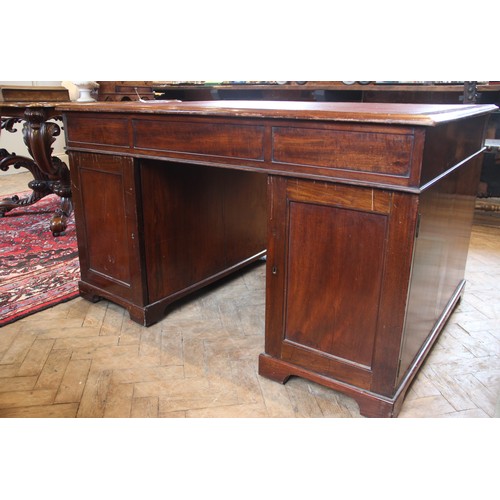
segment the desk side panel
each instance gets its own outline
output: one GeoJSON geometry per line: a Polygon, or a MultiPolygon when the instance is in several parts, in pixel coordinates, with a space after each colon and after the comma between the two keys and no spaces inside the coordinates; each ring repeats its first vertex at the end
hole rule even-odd
{"type": "Polygon", "coordinates": [[[481,166],[481,154],[435,183],[420,195],[419,204],[420,221],[418,235],[416,239],[411,282],[405,330],[401,356],[401,366],[399,374],[399,381],[403,377],[418,353],[455,292],[464,278],[474,212],[474,207],[481,166]]]}
{"type": "Polygon", "coordinates": [[[135,164],[133,159],[116,156],[70,152],[73,197],[75,201],[75,211],[81,269],[81,281],[91,287],[96,287],[110,295],[142,305],[144,298],[139,242],[138,211],[135,164]]]}
{"type": "Polygon", "coordinates": [[[480,116],[465,120],[452,122],[440,125],[436,127],[426,129],[426,139],[422,162],[422,170],[420,186],[426,185],[476,153],[480,152],[484,144],[484,138],[488,116],[480,116]]]}

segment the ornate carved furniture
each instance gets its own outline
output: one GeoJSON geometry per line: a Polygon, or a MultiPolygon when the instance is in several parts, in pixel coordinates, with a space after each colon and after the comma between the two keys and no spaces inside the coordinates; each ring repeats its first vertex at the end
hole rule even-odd
{"type": "Polygon", "coordinates": [[[102,296],[127,308],[132,318],[146,326],[160,319],[171,302],[262,256],[267,249],[265,352],[259,358],[259,374],[284,383],[291,375],[307,378],[355,398],[366,416],[397,416],[407,389],[463,292],[465,267],[488,114],[497,108],[492,105],[447,105],[219,101],[169,104],[158,103],[102,103],[61,105],[71,165],[82,279],[79,291],[92,301],[102,296]]]}
{"type": "Polygon", "coordinates": [[[72,205],[70,179],[70,173],[67,165],[57,157],[52,155],[53,150],[52,145],[56,138],[60,133],[60,126],[52,120],[61,120],[61,115],[56,109],[56,103],[0,102],[1,129],[11,133],[16,131],[16,124],[23,122],[22,131],[23,139],[32,158],[11,153],[4,149],[0,149],[0,169],[5,171],[11,167],[16,168],[24,167],[30,171],[34,178],[28,185],[32,191],[29,196],[22,198],[15,196],[11,198],[0,200],[0,216],[16,208],[33,204],[44,197],[53,193],[58,195],[61,199],[61,205],[53,215],[50,226],[53,235],[57,236],[64,232],[67,226],[67,219],[72,211],[72,205]]]}

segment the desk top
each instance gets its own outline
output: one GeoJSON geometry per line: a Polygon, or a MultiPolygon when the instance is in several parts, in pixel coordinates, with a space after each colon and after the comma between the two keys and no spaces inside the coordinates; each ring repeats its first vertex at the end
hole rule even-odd
{"type": "Polygon", "coordinates": [[[280,101],[245,101],[232,100],[228,101],[147,101],[72,103],[59,103],[56,109],[61,112],[90,112],[154,114],[256,118],[291,119],[371,123],[400,124],[426,126],[434,126],[447,122],[490,113],[498,109],[496,105],[447,105],[425,104],[380,103],[320,102],[280,101]]]}

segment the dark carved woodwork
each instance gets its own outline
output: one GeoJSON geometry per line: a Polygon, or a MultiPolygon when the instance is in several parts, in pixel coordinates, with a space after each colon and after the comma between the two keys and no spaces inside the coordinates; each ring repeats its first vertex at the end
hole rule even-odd
{"type": "Polygon", "coordinates": [[[22,132],[24,140],[31,158],[8,152],[4,149],[0,150],[0,169],[6,172],[10,167],[17,168],[26,167],[33,176],[33,180],[29,182],[28,187],[33,190],[27,197],[21,198],[14,196],[0,201],[0,216],[16,208],[33,204],[48,195],[53,193],[59,196],[61,200],[60,206],[53,215],[49,228],[55,237],[65,232],[67,225],[67,219],[72,211],[72,203],[69,168],[58,157],[52,156],[53,150],[52,145],[61,131],[60,125],[48,120],[62,120],[61,115],[56,113],[54,105],[32,105],[24,103],[10,103],[1,105],[1,114],[6,117],[2,119],[1,128],[12,133],[16,132],[15,124],[23,122],[22,132]]]}
{"type": "Polygon", "coordinates": [[[464,291],[463,279],[487,118],[496,106],[435,106],[431,105],[211,102],[170,104],[118,103],[62,106],[72,169],[82,280],[79,290],[88,298],[104,297],[128,308],[131,317],[145,325],[160,319],[169,304],[267,253],[265,351],[259,358],[259,374],[283,383],[291,376],[301,376],[349,395],[358,402],[362,415],[380,417],[397,416],[410,384],[464,291]]]}

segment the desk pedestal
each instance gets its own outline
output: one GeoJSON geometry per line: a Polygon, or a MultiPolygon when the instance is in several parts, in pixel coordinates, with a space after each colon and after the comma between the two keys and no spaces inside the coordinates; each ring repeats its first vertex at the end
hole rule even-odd
{"type": "Polygon", "coordinates": [[[469,165],[442,179],[424,193],[418,194],[274,177],[270,178],[270,219],[267,270],[266,347],[259,361],[259,374],[283,383],[292,375],[301,376],[346,393],[357,400],[362,414],[379,417],[396,415],[410,383],[460,297],[464,286],[463,276],[472,221],[475,191],[481,162],[476,157],[469,165]]]}
{"type": "Polygon", "coordinates": [[[70,160],[76,172],[73,179],[81,274],[80,290],[82,295],[91,301],[106,298],[127,308],[132,319],[147,327],[164,317],[167,307],[173,302],[235,271],[264,256],[266,252],[266,177],[261,174],[218,169],[119,156],[83,153],[70,153],[70,160]]]}

